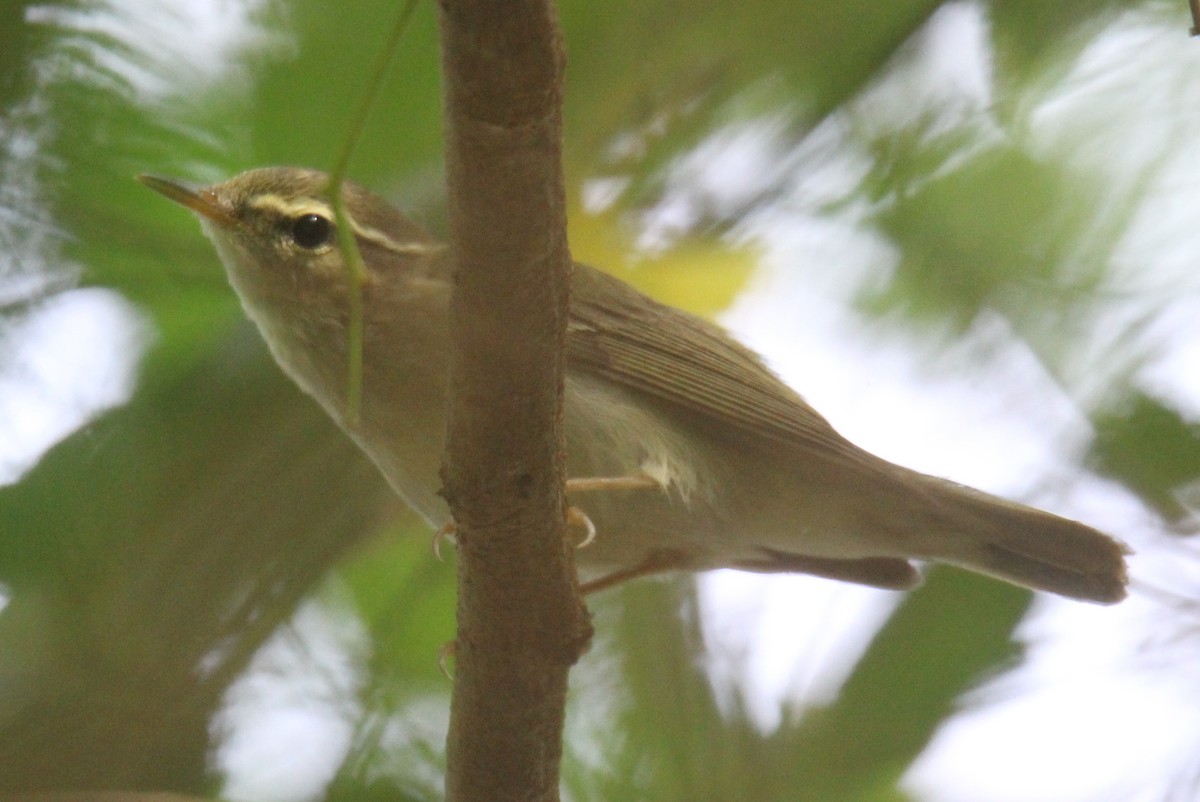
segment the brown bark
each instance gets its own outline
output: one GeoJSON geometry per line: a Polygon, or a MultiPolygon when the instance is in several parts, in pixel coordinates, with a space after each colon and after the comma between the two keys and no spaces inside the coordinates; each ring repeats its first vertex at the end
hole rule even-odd
{"type": "Polygon", "coordinates": [[[562,406],[563,358],[570,262],[566,239],[561,157],[561,101],[564,57],[556,17],[548,0],[443,0],[441,9],[450,229],[457,276],[450,310],[456,348],[450,365],[449,429],[443,480],[457,527],[459,589],[454,691],[447,748],[447,799],[451,802],[474,800],[557,800],[567,673],[586,645],[591,631],[574,576],[570,546],[564,538],[562,406]]]}

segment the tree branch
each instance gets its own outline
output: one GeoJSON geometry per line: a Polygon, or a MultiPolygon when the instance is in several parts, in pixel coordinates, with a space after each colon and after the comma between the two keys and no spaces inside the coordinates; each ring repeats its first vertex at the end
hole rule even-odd
{"type": "Polygon", "coordinates": [[[548,0],[442,0],[441,10],[450,231],[456,278],[450,313],[455,346],[449,376],[448,443],[442,479],[457,527],[459,570],[455,683],[447,748],[447,799],[453,802],[472,800],[557,800],[567,672],[592,634],[575,579],[570,545],[564,540],[564,454],[562,432],[563,355],[570,271],[561,162],[561,104],[564,57],[556,17],[548,0]]]}

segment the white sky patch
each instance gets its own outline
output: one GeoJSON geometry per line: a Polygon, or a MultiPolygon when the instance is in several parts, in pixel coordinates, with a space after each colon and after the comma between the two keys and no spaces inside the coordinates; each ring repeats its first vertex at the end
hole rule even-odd
{"type": "Polygon", "coordinates": [[[308,602],[297,611],[290,626],[281,628],[257,654],[247,672],[227,691],[225,705],[213,724],[220,738],[214,761],[226,777],[221,796],[234,802],[298,802],[319,799],[347,755],[354,735],[354,723],[362,716],[357,693],[363,677],[368,636],[352,611],[335,604],[308,602]]]}
{"type": "Polygon", "coordinates": [[[1104,183],[1094,200],[1100,227],[1125,227],[1100,295],[1110,297],[1089,335],[1089,349],[1078,349],[1076,370],[1097,384],[1099,393],[1133,364],[1140,387],[1195,421],[1200,419],[1200,374],[1195,368],[1200,349],[1200,243],[1196,233],[1194,198],[1200,186],[1200,143],[1194,135],[1200,123],[1200,86],[1193,78],[1200,69],[1200,53],[1188,37],[1150,17],[1128,15],[1085,49],[1065,78],[1031,113],[1030,141],[1040,157],[1067,165],[1104,183]],[[1144,202],[1129,210],[1126,198],[1144,193],[1144,202]]]}
{"type": "Polygon", "coordinates": [[[29,7],[25,17],[30,24],[51,26],[79,34],[75,44],[86,49],[98,73],[107,73],[132,89],[138,102],[161,100],[205,89],[218,83],[228,92],[232,82],[238,88],[248,88],[249,75],[235,71],[238,54],[282,46],[286,41],[255,22],[267,5],[266,0],[190,0],[182,3],[169,0],[140,0],[136,2],[109,1],[77,7],[43,5],[29,7]]]}
{"type": "Polygon", "coordinates": [[[988,118],[980,113],[992,106],[992,68],[988,46],[989,32],[982,7],[978,3],[948,3],[938,9],[929,22],[899,54],[893,67],[854,101],[855,107],[863,113],[860,122],[878,134],[918,126],[928,136],[952,131],[966,125],[975,126],[988,118]]]}
{"type": "Polygon", "coordinates": [[[98,414],[127,401],[134,388],[138,363],[151,338],[149,325],[135,309],[117,293],[101,289],[82,289],[59,293],[0,329],[0,485],[14,482],[33,465],[45,450],[98,414]]]}
{"type": "Polygon", "coordinates": [[[801,699],[805,704],[820,705],[832,702],[877,632],[904,595],[815,577],[785,576],[771,577],[735,571],[715,571],[699,576],[701,622],[706,642],[720,645],[709,653],[709,673],[719,702],[728,703],[732,694],[740,694],[754,722],[766,733],[778,728],[787,702],[801,699]]]}
{"type": "MultiPolygon", "coordinates": [[[[905,786],[931,802],[956,802],[966,797],[979,802],[1089,802],[1100,799],[1161,801],[1182,767],[1194,761],[1200,738],[1200,694],[1190,670],[1198,658],[1196,642],[1164,620],[1161,600],[1136,594],[1118,607],[1101,608],[1044,597],[1017,634],[1030,645],[1029,658],[1017,669],[971,695],[985,703],[969,707],[943,727],[905,777],[905,786]],[[1003,703],[989,704],[988,699],[1003,699],[1003,703]]],[[[1162,550],[1134,560],[1135,572],[1163,574],[1145,562],[1169,562],[1191,575],[1179,578],[1178,590],[1191,594],[1200,582],[1200,563],[1162,550]]]]}
{"type": "Polygon", "coordinates": [[[929,802],[1014,802],[1090,802],[1105,800],[1164,800],[1171,780],[1195,753],[1195,735],[1200,719],[1196,706],[1182,705],[1180,685],[1145,682],[1144,678],[1097,675],[1090,670],[1053,686],[1021,688],[1019,695],[951,719],[935,736],[926,753],[914,766],[903,784],[929,802]]]}
{"type": "Polygon", "coordinates": [[[1139,371],[1139,383],[1152,395],[1166,401],[1190,423],[1200,423],[1200,290],[1192,295],[1179,298],[1152,323],[1147,333],[1155,348],[1155,357],[1139,371]]]}
{"type": "Polygon", "coordinates": [[[661,251],[695,228],[706,213],[713,212],[719,215],[734,214],[739,206],[751,201],[779,177],[780,163],[786,154],[779,151],[780,136],[788,123],[787,115],[780,114],[718,129],[695,148],[677,158],[670,168],[669,183],[682,187],[684,191],[666,193],[660,202],[643,214],[635,247],[644,252],[661,251]]]}

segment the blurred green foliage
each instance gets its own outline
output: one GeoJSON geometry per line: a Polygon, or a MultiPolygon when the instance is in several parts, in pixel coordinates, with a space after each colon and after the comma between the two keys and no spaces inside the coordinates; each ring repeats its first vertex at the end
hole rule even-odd
{"type": "MultiPolygon", "coordinates": [[[[81,283],[120,291],[151,321],[156,332],[131,401],[81,426],[0,497],[0,791],[150,787],[216,794],[226,779],[212,757],[221,735],[213,722],[229,690],[272,640],[294,634],[296,606],[333,585],[342,590],[366,636],[350,746],[326,799],[437,799],[441,757],[436,710],[448,702],[435,654],[453,635],[453,569],[431,560],[426,531],[405,513],[373,470],[314,405],[278,374],[192,221],[130,180],[141,170],[211,180],[257,164],[329,165],[341,144],[364,77],[396,11],[392,4],[297,1],[257,8],[241,46],[183,54],[140,15],[185,13],[146,4],[0,4],[0,129],[11,143],[0,154],[0,242],[22,238],[33,226],[50,233],[41,263],[0,260],[0,326],[37,312],[40,295],[5,292],[20,277],[81,266],[81,283]],[[19,133],[37,139],[32,155],[12,150],[19,133]],[[16,163],[36,180],[37,195],[20,181],[16,163]]],[[[604,3],[560,2],[570,55],[566,148],[571,198],[594,177],[618,178],[624,188],[605,212],[571,224],[576,255],[603,263],[635,244],[640,222],[672,188],[673,168],[725,127],[766,116],[787,121],[778,135],[788,149],[831,120],[845,127],[844,149],[869,161],[843,204],[866,207],[870,224],[900,255],[891,276],[857,299],[870,315],[961,333],[984,309],[1001,312],[1037,353],[1071,353],[1081,342],[1035,338],[1105,283],[1105,267],[1140,198],[1116,198],[1124,213],[1096,231],[1098,180],[1031,147],[1025,101],[1068,73],[1071,62],[1121,13],[1162,14],[1157,5],[997,0],[984,4],[994,102],[947,132],[910,125],[873,125],[861,98],[910,59],[939,2],[660,0],[604,3]]],[[[885,624],[836,701],[818,711],[790,711],[780,729],[764,734],[741,701],[723,709],[707,676],[692,583],[638,583],[596,601],[604,628],[581,677],[606,676],[604,691],[581,696],[604,709],[571,713],[610,721],[602,742],[568,743],[564,785],[571,800],[901,800],[898,780],[971,683],[1019,659],[1011,636],[1028,603],[1028,593],[940,569],[885,624]]],[[[439,227],[441,126],[435,5],[423,5],[357,152],[351,174],[395,198],[435,230],[439,227]]],[[[728,304],[750,273],[751,246],[728,235],[806,179],[783,166],[728,210],[708,206],[666,252],[646,253],[630,277],[672,303],[713,312],[728,304]]],[[[1140,398],[1095,417],[1100,436],[1092,462],[1175,519],[1172,491],[1200,474],[1196,427],[1155,399],[1140,398]]]]}

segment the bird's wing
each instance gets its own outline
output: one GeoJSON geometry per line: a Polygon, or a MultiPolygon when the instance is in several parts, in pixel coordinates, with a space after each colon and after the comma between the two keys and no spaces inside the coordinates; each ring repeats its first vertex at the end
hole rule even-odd
{"type": "Polygon", "coordinates": [[[799,449],[814,457],[822,456],[836,463],[877,467],[875,459],[843,439],[826,420],[763,364],[758,356],[732,339],[719,327],[694,315],[657,303],[621,281],[584,265],[575,265],[567,343],[568,366],[651,396],[703,417],[720,426],[799,449]]]}

